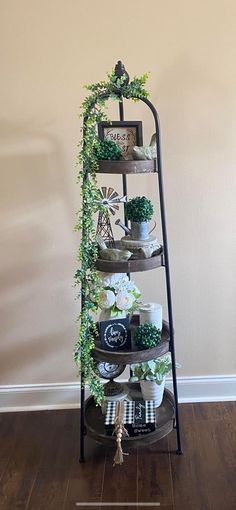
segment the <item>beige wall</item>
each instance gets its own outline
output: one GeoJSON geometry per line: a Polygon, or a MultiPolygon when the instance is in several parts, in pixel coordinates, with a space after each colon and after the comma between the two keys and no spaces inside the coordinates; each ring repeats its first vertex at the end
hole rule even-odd
{"type": "MultiPolygon", "coordinates": [[[[150,70],[149,88],[153,102],[157,104],[162,122],[163,155],[177,350],[177,358],[183,365],[178,375],[235,374],[236,344],[236,265],[235,218],[236,214],[235,127],[236,110],[235,97],[235,29],[236,5],[234,1],[152,0],[121,0],[117,3],[105,0],[87,2],[80,0],[1,0],[1,78],[0,82],[1,114],[0,134],[1,180],[0,203],[1,210],[0,295],[1,325],[0,348],[0,384],[66,382],[77,380],[72,358],[72,349],[77,327],[75,323],[78,307],[72,286],[78,240],[72,229],[80,200],[79,188],[75,183],[75,162],[80,124],[77,114],[84,95],[83,84],[101,80],[120,57],[132,76],[150,70]]],[[[158,271],[137,275],[136,281],[142,289],[144,300],[163,299],[163,274],[158,271]]],[[[127,110],[128,118],[143,119],[145,142],[153,131],[150,114],[142,107],[128,105],[127,110]]],[[[145,191],[154,199],[155,176],[147,180],[140,176],[129,180],[132,196],[145,191]]],[[[120,179],[103,177],[103,182],[120,188],[120,179]]]]}

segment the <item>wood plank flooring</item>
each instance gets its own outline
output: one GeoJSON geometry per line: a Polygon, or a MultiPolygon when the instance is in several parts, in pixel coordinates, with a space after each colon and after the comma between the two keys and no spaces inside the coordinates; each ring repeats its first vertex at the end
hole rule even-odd
{"type": "Polygon", "coordinates": [[[87,460],[85,464],[78,464],[79,427],[79,410],[31,412],[0,414],[0,510],[64,510],[114,508],[112,502],[120,503],[119,510],[143,508],[158,509],[155,505],[147,507],[141,503],[159,503],[162,510],[236,510],[236,402],[214,403],[185,404],[180,406],[180,412],[182,427],[183,456],[176,456],[175,451],[175,431],[151,447],[130,450],[123,466],[113,467],[113,450],[104,447],[87,438],[86,445],[87,460]],[[93,506],[81,506],[82,502],[91,502],[93,506]],[[136,504],[132,508],[124,505],[132,502],[136,504]],[[107,503],[104,507],[100,503],[107,503]]]}

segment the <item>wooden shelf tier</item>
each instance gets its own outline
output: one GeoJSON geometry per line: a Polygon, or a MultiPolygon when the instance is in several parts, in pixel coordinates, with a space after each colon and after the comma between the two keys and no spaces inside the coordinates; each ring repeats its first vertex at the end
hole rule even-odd
{"type": "Polygon", "coordinates": [[[97,168],[97,173],[120,174],[128,174],[153,173],[157,172],[157,164],[156,159],[152,160],[100,160],[98,170],[97,168]]]}
{"type": "MultiPolygon", "coordinates": [[[[160,267],[164,266],[164,257],[163,248],[161,247],[158,253],[149,258],[143,259],[130,259],[127,261],[113,261],[105,260],[98,258],[96,262],[96,267],[99,271],[113,273],[124,273],[141,272],[154,269],[160,267]]],[[[119,240],[115,242],[115,247],[120,248],[119,240]]]]}
{"type": "MultiPolygon", "coordinates": [[[[111,351],[105,350],[100,347],[100,339],[98,338],[95,339],[95,347],[92,352],[94,359],[110,363],[119,364],[124,364],[137,363],[150,360],[155,359],[165,354],[169,351],[169,326],[167,322],[163,320],[163,326],[162,330],[161,341],[156,347],[149,349],[142,350],[122,351],[124,350],[116,351],[111,351]]],[[[133,319],[130,325],[132,334],[132,329],[135,329],[139,323],[139,315],[133,317],[133,319]]]]}
{"type": "MultiPolygon", "coordinates": [[[[169,390],[165,389],[162,403],[160,407],[156,408],[156,427],[155,431],[143,435],[121,439],[124,447],[135,447],[149,445],[154,443],[161,439],[172,431],[175,414],[174,398],[172,394],[169,390]]],[[[85,405],[85,425],[87,434],[95,440],[108,446],[115,447],[115,437],[106,435],[104,424],[105,419],[100,406],[96,406],[93,397],[89,397],[85,405]]],[[[140,398],[142,398],[140,393],[140,398]]]]}

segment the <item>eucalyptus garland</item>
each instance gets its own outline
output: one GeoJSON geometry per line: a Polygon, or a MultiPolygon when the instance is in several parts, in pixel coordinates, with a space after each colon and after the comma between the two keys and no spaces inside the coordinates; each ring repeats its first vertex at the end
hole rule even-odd
{"type": "Polygon", "coordinates": [[[87,384],[97,404],[101,404],[104,397],[103,385],[100,380],[96,364],[91,353],[94,347],[94,338],[97,333],[95,320],[93,316],[96,311],[95,303],[98,299],[98,277],[96,269],[97,250],[96,229],[94,215],[97,211],[96,201],[99,197],[96,175],[98,164],[97,156],[99,147],[99,139],[97,133],[97,123],[108,119],[105,110],[106,99],[120,101],[122,96],[137,101],[142,98],[146,98],[148,94],[144,87],[148,77],[147,73],[140,77],[136,77],[128,84],[125,74],[118,78],[114,70],[108,76],[108,80],[84,87],[91,93],[83,100],[81,117],[83,118],[82,139],[79,144],[80,150],[78,158],[78,164],[80,168],[78,179],[81,185],[82,206],[78,214],[78,222],[74,229],[81,232],[81,239],[78,257],[80,267],[75,275],[75,284],[80,286],[80,295],[82,302],[81,312],[79,318],[80,326],[79,337],[75,345],[74,354],[74,359],[80,370],[82,383],[87,384]]]}

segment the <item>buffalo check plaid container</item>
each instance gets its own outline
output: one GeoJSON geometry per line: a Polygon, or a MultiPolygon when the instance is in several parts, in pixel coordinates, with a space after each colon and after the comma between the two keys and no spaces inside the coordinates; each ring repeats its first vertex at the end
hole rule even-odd
{"type": "MultiPolygon", "coordinates": [[[[156,416],[155,401],[149,400],[143,401],[145,400],[130,401],[124,400],[124,410],[123,421],[124,425],[128,432],[130,437],[138,435],[146,434],[155,430],[156,424],[156,416]]],[[[107,401],[107,408],[105,420],[105,428],[107,435],[112,435],[114,430],[114,426],[117,413],[117,406],[118,402],[114,401],[107,401]]]]}

